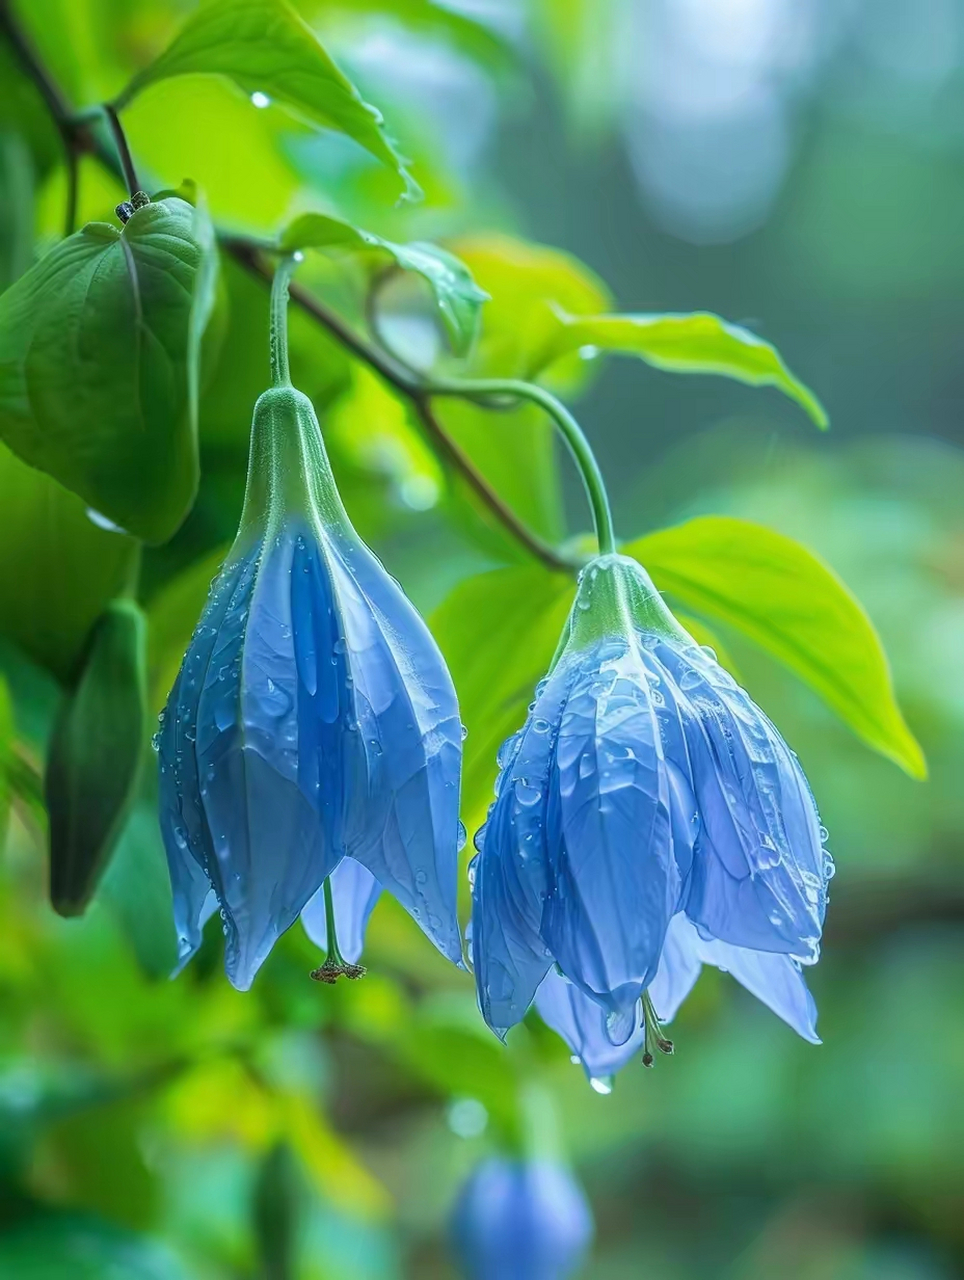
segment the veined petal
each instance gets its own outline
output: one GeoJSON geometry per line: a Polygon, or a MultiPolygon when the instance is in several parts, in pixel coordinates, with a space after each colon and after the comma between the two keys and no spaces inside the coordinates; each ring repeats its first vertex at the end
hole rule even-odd
{"type": "Polygon", "coordinates": [[[680,911],[671,922],[657,978],[650,988],[650,995],[661,1020],[670,1021],[693,986],[702,964],[709,964],[731,974],[751,993],[811,1043],[820,1043],[816,1030],[817,1007],[807,987],[800,965],[791,957],[783,953],[754,951],[703,937],[684,913],[680,911]]]}
{"type": "MultiPolygon", "coordinates": [[[[367,923],[381,893],[381,887],[368,870],[351,857],[344,857],[330,876],[335,922],[339,947],[344,959],[350,963],[357,963],[362,953],[367,923]]],[[[302,923],[309,938],[323,951],[327,952],[328,946],[324,888],[322,886],[308,902],[301,913],[302,923]]]]}
{"type": "Polygon", "coordinates": [[[602,1080],[614,1074],[642,1049],[645,1037],[645,1029],[637,1005],[631,1035],[618,1045],[612,1042],[607,1011],[564,978],[553,968],[548,971],[536,994],[536,1007],[541,1017],[568,1045],[574,1057],[580,1061],[589,1080],[602,1080]]]}
{"type": "Polygon", "coordinates": [[[316,546],[295,523],[265,540],[251,597],[222,623],[199,700],[196,749],[202,796],[215,856],[208,867],[226,920],[226,972],[238,989],[246,990],[277,939],[291,924],[345,852],[342,791],[358,750],[346,713],[350,702],[346,662],[339,650],[340,635],[328,578],[316,546]]]}
{"type": "Polygon", "coordinates": [[[798,762],[770,721],[714,660],[695,645],[684,648],[663,639],[652,654],[662,670],[667,696],[662,725],[667,754],[682,770],[689,769],[701,824],[686,895],[686,911],[708,934],[737,946],[790,954],[807,964],[816,960],[825,909],[829,859],[822,846],[821,829],[813,798],[798,762]]]}
{"type": "Polygon", "coordinates": [[[472,953],[481,1010],[488,1024],[500,1035],[523,1018],[553,959],[540,933],[549,886],[546,841],[546,816],[549,779],[558,727],[570,680],[564,671],[545,680],[537,692],[534,708],[523,729],[504,744],[499,753],[500,770],[496,798],[475,841],[479,852],[472,865],[473,890],[472,953]]]}
{"type": "Polygon", "coordinates": [[[328,563],[342,626],[360,748],[364,755],[366,784],[346,794],[346,822],[349,852],[405,907],[440,951],[458,964],[462,963],[461,935],[456,911],[458,851],[463,835],[459,821],[462,730],[455,691],[443,658],[425,623],[396,583],[362,543],[338,536],[327,538],[328,563]]]}
{"type": "Polygon", "coordinates": [[[695,930],[682,911],[671,919],[667,932],[656,976],[648,991],[660,1021],[668,1023],[674,1018],[683,1002],[690,993],[699,975],[702,965],[697,945],[699,938],[695,930]]]}
{"type": "Polygon", "coordinates": [[[242,606],[251,589],[255,568],[253,556],[228,561],[213,584],[211,595],[195,630],[161,720],[156,740],[159,759],[160,822],[172,884],[174,918],[178,941],[178,972],[200,946],[203,925],[217,907],[209,870],[214,853],[203,803],[195,748],[198,704],[222,624],[242,606]]]}
{"type": "Polygon", "coordinates": [[[564,653],[559,665],[574,664],[575,677],[563,712],[550,782],[547,848],[554,885],[546,904],[542,933],[566,977],[616,1013],[629,1014],[656,973],[667,926],[678,905],[682,877],[674,855],[670,788],[646,669],[638,648],[619,637],[570,656],[564,653]]]}

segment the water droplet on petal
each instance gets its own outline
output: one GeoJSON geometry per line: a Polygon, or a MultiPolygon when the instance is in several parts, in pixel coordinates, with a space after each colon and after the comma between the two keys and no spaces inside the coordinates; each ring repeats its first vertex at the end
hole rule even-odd
{"type": "Polygon", "coordinates": [[[606,1096],[612,1093],[612,1077],[592,1077],[590,1080],[590,1085],[595,1092],[601,1095],[606,1096]]]}

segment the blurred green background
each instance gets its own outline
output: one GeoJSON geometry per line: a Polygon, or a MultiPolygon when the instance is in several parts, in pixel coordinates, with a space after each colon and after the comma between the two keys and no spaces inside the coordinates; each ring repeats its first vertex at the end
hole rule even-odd
{"type": "MultiPolygon", "coordinates": [[[[900,702],[929,759],[930,780],[918,784],[867,750],[804,687],[738,636],[719,632],[743,680],[802,757],[837,859],[823,960],[812,976],[824,1045],[809,1047],[722,974],[705,972],[674,1026],[677,1055],[650,1072],[631,1064],[608,1098],[594,1094],[560,1042],[533,1019],[502,1049],[477,1018],[471,979],[445,965],[394,903],[381,902],[370,926],[365,982],[323,990],[306,980],[319,957],[296,925],[245,996],[223,979],[216,928],[187,972],[170,983],[166,885],[147,785],[92,909],[81,921],[59,920],[47,905],[42,810],[16,778],[38,768],[58,689],[84,632],[125,571],[126,540],[90,525],[74,498],[31,490],[22,463],[0,456],[0,628],[11,706],[2,707],[8,836],[0,868],[0,1277],[233,1280],[439,1280],[456,1275],[445,1242],[445,1216],[470,1166],[515,1126],[533,1081],[553,1099],[559,1139],[592,1199],[598,1238],[584,1274],[602,1280],[940,1280],[964,1274],[964,446],[961,296],[964,271],[964,4],[955,0],[410,0],[298,4],[388,123],[427,194],[422,205],[393,207],[393,182],[343,139],[313,133],[275,106],[260,111],[220,80],[194,76],[152,87],[124,113],[133,153],[158,186],[196,179],[220,224],[267,235],[300,210],[324,207],[394,239],[438,238],[455,245],[493,296],[482,359],[506,372],[498,344],[534,297],[603,282],[624,311],[711,309],[772,341],[829,408],[833,431],[823,437],[778,393],[655,372],[629,360],[592,371],[578,409],[609,479],[620,533],[627,538],[699,513],[742,515],[800,539],[833,566],[868,608],[891,656],[900,702]],[[563,249],[585,263],[544,262],[521,241],[563,249]]],[[[294,380],[315,398],[351,516],[427,614],[465,575],[522,558],[437,463],[398,403],[299,316],[292,317],[294,380]]],[[[197,507],[171,545],[144,553],[141,593],[150,618],[155,711],[162,701],[240,506],[251,404],[267,380],[266,293],[226,264],[201,416],[204,479],[197,507]]],[[[100,102],[161,48],[190,4],[166,0],[20,0],[17,15],[74,105],[100,102]]],[[[56,133],[5,48],[0,55],[0,272],[10,280],[62,223],[65,182],[56,133]]],[[[548,535],[586,527],[578,486],[539,421],[452,411],[447,421],[521,514],[548,535]]],[[[305,281],[360,323],[364,267],[309,261],[305,281]]],[[[380,293],[383,335],[416,353],[433,337],[392,280],[380,293]]],[[[89,158],[82,166],[81,212],[102,217],[122,195],[89,158]]]]}

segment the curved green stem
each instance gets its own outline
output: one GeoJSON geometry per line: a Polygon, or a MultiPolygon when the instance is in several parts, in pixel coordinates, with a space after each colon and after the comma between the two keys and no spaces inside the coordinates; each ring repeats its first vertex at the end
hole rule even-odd
{"type": "Polygon", "coordinates": [[[579,470],[591,507],[600,554],[613,554],[617,549],[611,510],[605,483],[594,453],[580,425],[566,407],[552,394],[536,384],[514,379],[477,380],[428,382],[423,390],[430,396],[460,397],[486,404],[501,396],[528,400],[539,405],[552,417],[564,438],[579,470]]]}
{"type": "Polygon", "coordinates": [[[274,273],[271,286],[269,339],[270,345],[270,361],[272,381],[275,387],[291,387],[288,350],[288,309],[290,280],[297,266],[302,259],[301,254],[293,254],[281,260],[274,273]]]}

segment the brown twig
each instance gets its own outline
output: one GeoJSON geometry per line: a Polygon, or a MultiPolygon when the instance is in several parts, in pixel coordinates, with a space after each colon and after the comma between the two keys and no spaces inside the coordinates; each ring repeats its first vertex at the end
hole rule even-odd
{"type": "MultiPolygon", "coordinates": [[[[572,564],[526,526],[475,466],[470,457],[445,429],[431,404],[431,394],[414,374],[389,355],[360,336],[345,321],[310,292],[294,284],[290,288],[291,300],[336,338],[340,344],[368,366],[410,402],[430,442],[452,469],[459,473],[478,498],[519,543],[550,570],[572,572],[572,564]]],[[[68,160],[68,177],[76,172],[76,157],[90,151],[106,169],[125,180],[132,195],[138,190],[137,176],[124,131],[113,105],[107,104],[104,109],[116,144],[116,157],[95,135],[88,120],[77,118],[10,11],[8,0],[0,0],[0,28],[6,35],[25,70],[37,86],[62,137],[68,160]]],[[[270,284],[273,273],[262,252],[263,247],[251,240],[220,233],[220,245],[244,268],[270,284]]],[[[76,202],[76,180],[68,183],[68,225],[72,227],[76,202]]]]}

